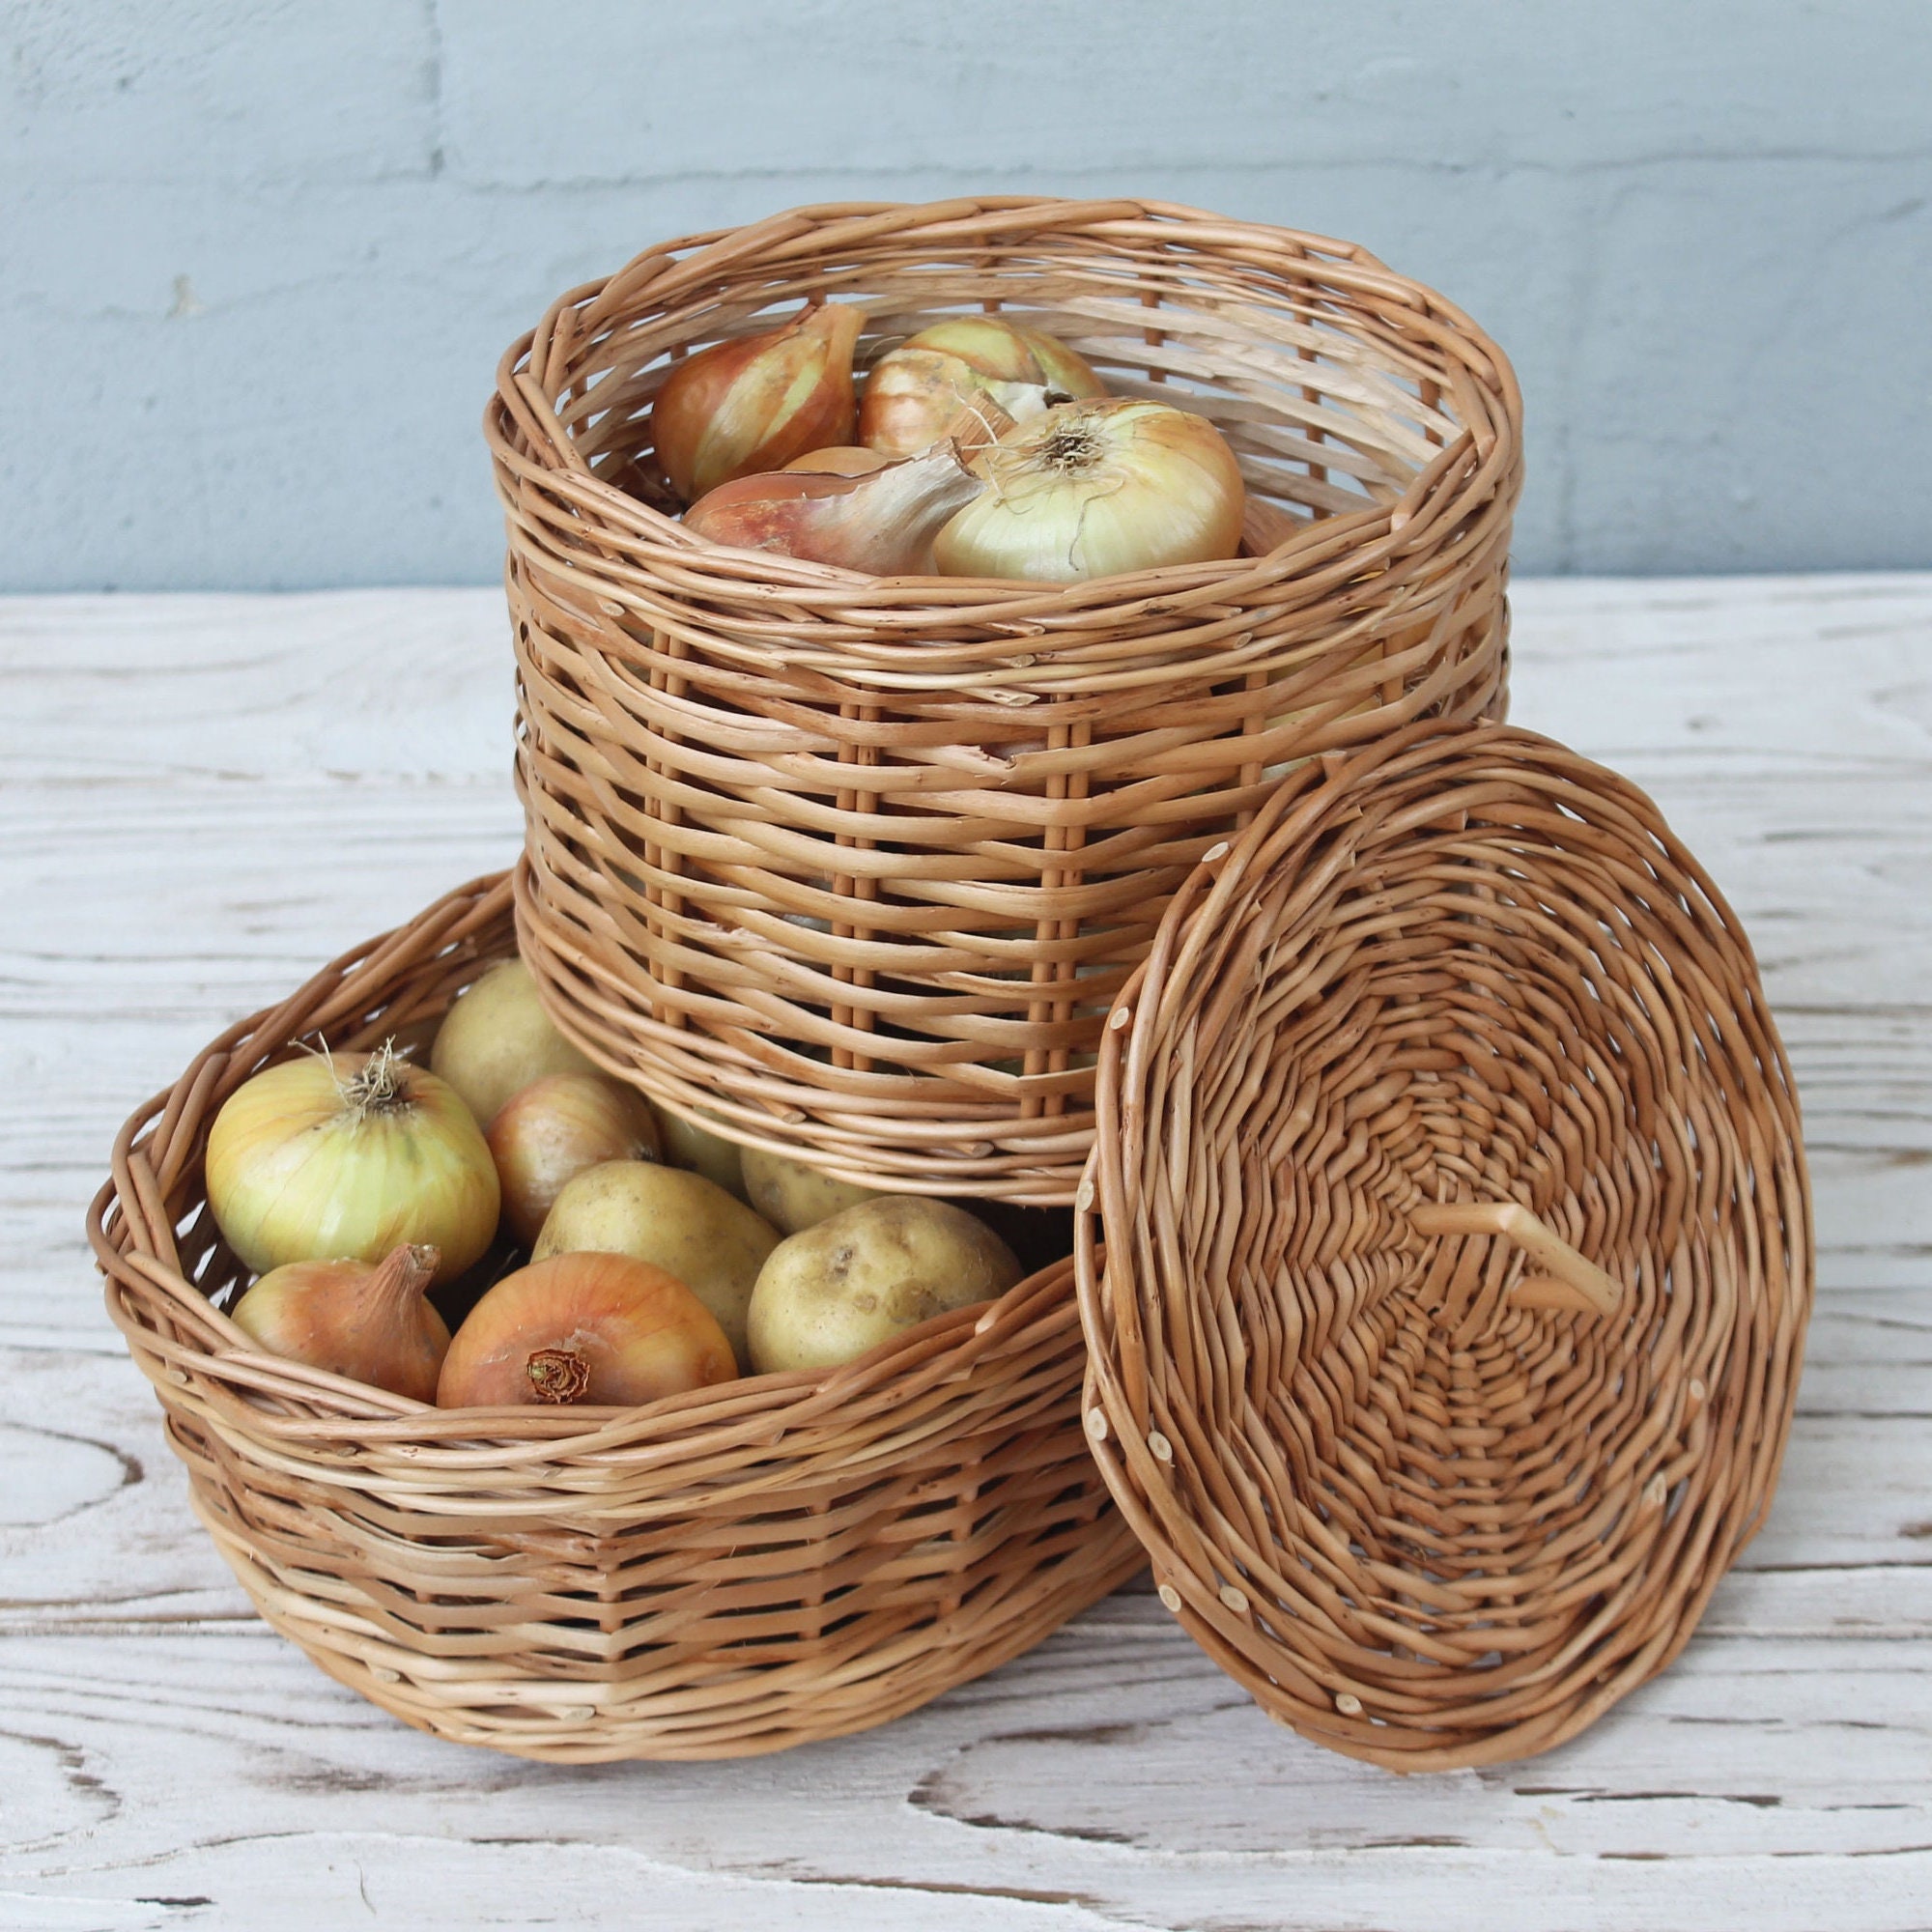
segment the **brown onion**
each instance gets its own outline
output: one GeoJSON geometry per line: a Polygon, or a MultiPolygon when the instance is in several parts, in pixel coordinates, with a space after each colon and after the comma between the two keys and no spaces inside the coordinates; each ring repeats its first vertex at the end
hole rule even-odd
{"type": "Polygon", "coordinates": [[[465,1321],[443,1362],[436,1402],[443,1407],[556,1404],[634,1406],[733,1378],[737,1366],[723,1330],[688,1287],[662,1269],[616,1253],[573,1253],[535,1263],[492,1287],[465,1321]]]}
{"type": "Polygon", "coordinates": [[[639,1094],[600,1075],[558,1073],[540,1078],[513,1094],[491,1122],[486,1138],[501,1185],[502,1215],[514,1236],[527,1249],[534,1241],[559,1191],[576,1175],[607,1161],[661,1159],[662,1139],[655,1116],[639,1094]]]}
{"type": "Polygon", "coordinates": [[[852,443],[857,413],[851,359],[865,313],[847,304],[810,307],[784,327],[714,345],[677,364],[659,391],[651,412],[652,434],[660,465],[687,502],[736,477],[779,469],[794,457],[818,447],[852,443]]]}
{"type": "Polygon", "coordinates": [[[995,440],[1010,423],[1026,421],[1056,403],[1105,395],[1103,384],[1082,357],[1053,337],[990,315],[957,317],[919,331],[880,359],[868,377],[858,418],[860,442],[895,456],[912,454],[943,437],[954,438],[968,454],[995,440]]]}
{"type": "Polygon", "coordinates": [[[986,486],[963,466],[952,443],[942,442],[919,455],[860,475],[790,470],[739,478],[709,493],[685,515],[686,526],[715,542],[742,549],[765,551],[884,576],[931,572],[932,542],[938,531],[986,486]]]}
{"type": "Polygon", "coordinates": [[[892,459],[883,452],[856,445],[833,445],[805,453],[781,467],[787,472],[821,472],[847,475],[867,474],[886,466],[892,459]]]}
{"type": "Polygon", "coordinates": [[[449,1330],[424,1293],[437,1272],[440,1256],[433,1245],[406,1244],[395,1247],[379,1264],[354,1260],[293,1263],[273,1269],[252,1285],[231,1311],[234,1321],[270,1352],[426,1404],[435,1401],[440,1368],[450,1344],[449,1330]]]}

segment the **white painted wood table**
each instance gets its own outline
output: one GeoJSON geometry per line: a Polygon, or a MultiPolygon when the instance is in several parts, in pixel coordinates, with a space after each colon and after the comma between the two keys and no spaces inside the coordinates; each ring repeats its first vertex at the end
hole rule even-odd
{"type": "Polygon", "coordinates": [[[1101,1604],[1029,1657],[883,1731],[766,1760],[704,1767],[541,1768],[417,1736],[334,1685],[258,1622],[191,1516],[151,1396],[104,1317],[79,1225],[118,1122],[229,1019],[279,996],[324,958],[514,854],[507,646],[492,591],[18,601],[0,605],[4,1108],[0,1158],[9,1263],[0,1278],[0,1927],[24,1928],[469,1926],[965,1928],[1501,1928],[1894,1929],[1932,1925],[1932,576],[1521,585],[1518,594],[1516,717],[1620,766],[1649,787],[1739,908],[1757,946],[1805,1103],[1821,1240],[1820,1295],[1780,1495],[1681,1662],[1574,1744],[1526,1764],[1406,1781],[1330,1756],[1265,1722],[1141,1589],[1101,1604]]]}

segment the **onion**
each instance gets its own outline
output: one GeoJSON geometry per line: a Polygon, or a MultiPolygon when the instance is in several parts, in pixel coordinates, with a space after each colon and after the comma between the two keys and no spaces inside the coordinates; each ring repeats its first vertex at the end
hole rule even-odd
{"type": "Polygon", "coordinates": [[[986,487],[961,461],[953,444],[942,441],[920,455],[857,475],[789,470],[739,478],[709,493],[685,514],[686,526],[716,542],[742,549],[765,551],[886,576],[931,572],[933,539],[943,526],[986,487]]]}
{"type": "Polygon", "coordinates": [[[500,1181],[503,1218],[514,1236],[527,1249],[534,1242],[558,1193],[575,1175],[611,1160],[658,1160],[663,1145],[655,1118],[640,1096],[602,1076],[565,1073],[540,1078],[512,1096],[492,1121],[485,1136],[500,1181]]]}
{"type": "Polygon", "coordinates": [[[777,469],[798,455],[829,444],[851,444],[857,416],[851,358],[865,316],[857,307],[830,304],[809,308],[783,327],[717,344],[676,365],[654,400],[651,430],[659,461],[676,490],[688,501],[737,476],[777,469]]]}
{"type": "Polygon", "coordinates": [[[270,1270],[243,1294],[231,1313],[236,1323],[270,1352],[427,1404],[435,1400],[440,1371],[450,1342],[449,1330],[423,1293],[437,1272],[440,1257],[435,1246],[403,1244],[394,1248],[378,1265],[352,1260],[292,1263],[270,1270]]]}
{"type": "Polygon", "coordinates": [[[373,1053],[313,1054],[268,1068],[243,1084],[222,1106],[211,1130],[206,1158],[206,1190],[219,1229],[239,1257],[259,1273],[295,1262],[353,1259],[374,1263],[402,1243],[432,1245],[440,1251],[438,1280],[458,1276],[485,1252],[496,1231],[499,1195],[497,1173],[481,1132],[456,1091],[433,1073],[400,1060],[387,1043],[373,1053]]]}
{"type": "Polygon", "coordinates": [[[781,467],[787,472],[822,472],[848,475],[867,474],[886,466],[893,459],[880,451],[856,445],[834,445],[805,453],[781,467]]]}
{"type": "Polygon", "coordinates": [[[532,1264],[493,1286],[464,1321],[443,1362],[436,1399],[442,1407],[577,1403],[630,1406],[734,1378],[737,1365],[723,1330],[688,1287],[659,1267],[615,1253],[572,1253],[532,1264]]]}
{"type": "Polygon", "coordinates": [[[1233,557],[1240,544],[1245,493],[1235,455],[1214,426],[1200,416],[1156,402],[1104,399],[1061,405],[1009,432],[976,458],[973,466],[990,486],[947,526],[935,542],[935,559],[943,575],[1065,582],[1163,566],[1233,557]]]}
{"type": "Polygon", "coordinates": [[[1103,384],[1084,359],[1050,335],[988,315],[954,318],[918,332],[879,360],[868,379],[858,415],[861,443],[899,457],[917,452],[943,437],[953,437],[968,453],[995,440],[1007,423],[1029,420],[1054,403],[1105,395],[1103,384]]]}

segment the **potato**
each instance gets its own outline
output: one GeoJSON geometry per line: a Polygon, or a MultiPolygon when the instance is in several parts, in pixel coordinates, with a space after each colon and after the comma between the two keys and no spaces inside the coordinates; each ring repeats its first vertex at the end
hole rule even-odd
{"type": "Polygon", "coordinates": [[[779,1235],[747,1207],[703,1176],[648,1162],[613,1161],[586,1170],[567,1182],[557,1197],[532,1249],[533,1262],[569,1252],[600,1251],[624,1254],[663,1269],[685,1283],[718,1321],[741,1364],[748,1362],[747,1309],[762,1264],[779,1243],[779,1235]]]}
{"type": "Polygon", "coordinates": [[[534,981],[521,959],[513,958],[494,966],[456,999],[438,1033],[430,1053],[430,1069],[454,1088],[485,1130],[500,1108],[516,1093],[537,1079],[553,1073],[599,1074],[600,1069],[560,1034],[539,1004],[534,981]]]}
{"type": "Polygon", "coordinates": [[[700,1174],[743,1202],[750,1202],[742,1172],[739,1147],[697,1122],[661,1106],[657,1108],[667,1157],[677,1167],[700,1174]]]}
{"type": "Polygon", "coordinates": [[[839,1180],[803,1163],[751,1147],[741,1149],[742,1171],[750,1204],[768,1221],[787,1235],[796,1234],[863,1202],[881,1198],[879,1191],[839,1180]]]}
{"type": "Polygon", "coordinates": [[[1007,1244],[972,1215],[941,1200],[883,1195],[847,1208],[783,1240],[767,1257],[753,1293],[748,1323],[752,1365],[760,1373],[828,1367],[853,1359],[893,1336],[935,1315],[994,1298],[1022,1279],[1021,1267],[1007,1244]]]}

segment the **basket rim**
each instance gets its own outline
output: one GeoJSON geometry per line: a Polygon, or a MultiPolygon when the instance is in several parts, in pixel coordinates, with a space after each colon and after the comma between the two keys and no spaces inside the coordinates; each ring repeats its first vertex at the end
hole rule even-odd
{"type": "MultiPolygon", "coordinates": [[[[1771,1151],[1789,1168],[1790,1186],[1768,1182],[1788,1245],[1790,1353],[1780,1402],[1764,1417],[1760,1501],[1696,1590],[1682,1597],[1683,1616],[1599,1682],[1594,1694],[1518,1726],[1506,1722],[1430,1748],[1378,1747],[1356,1700],[1342,1696],[1332,1727],[1314,1728],[1265,1703],[1268,1715],[1341,1753],[1401,1771],[1460,1769],[1541,1752],[1576,1735],[1630,1690],[1665,1666],[1687,1643],[1716,1584],[1763,1522],[1785,1455],[1815,1283],[1815,1241],[1799,1096],[1747,936],[1721,893],[1638,785],[1548,736],[1506,724],[1459,724],[1423,719],[1347,757],[1327,753],[1286,781],[1245,829],[1208,853],[1172,900],[1150,952],[1122,988],[1103,1033],[1096,1070],[1097,1128],[1075,1199],[1076,1291],[1087,1357],[1083,1392],[1091,1452],[1122,1516],[1152,1559],[1162,1602],[1210,1662],[1262,1700],[1251,1637],[1238,1649],[1216,1625],[1241,1626],[1247,1604],[1204,1578],[1169,1523],[1182,1521],[1205,1548],[1220,1553],[1179,1486],[1161,1476],[1158,1432],[1152,1437],[1145,1327],[1138,1309],[1149,1284],[1130,1251],[1125,1270],[1108,1270],[1105,1234],[1126,1217],[1130,1144],[1149,1130],[1131,1097],[1146,1092],[1146,1069],[1180,1009],[1199,1004],[1201,957],[1231,934],[1282,861],[1372,772],[1400,777],[1459,753],[1508,759],[1510,780],[1557,791],[1556,756],[1575,774],[1582,767],[1603,799],[1633,809],[1662,855],[1703,897],[1736,948],[1746,980],[1742,1004],[1768,1048],[1758,1069],[1784,1140],[1771,1151]]],[[[1321,1678],[1270,1634],[1266,1641],[1293,1676],[1321,1678]]],[[[1351,1691],[1351,1681],[1338,1669],[1321,1688],[1334,1694],[1351,1691]]],[[[1209,1444],[1220,1452],[1225,1437],[1211,1416],[1202,1415],[1209,1444]]],[[[1677,1363],[1678,1385],[1692,1371],[1677,1363]]]]}
{"type": "Polygon", "coordinates": [[[1521,392],[1507,355],[1463,311],[1429,286],[1398,273],[1356,245],[1308,232],[1244,221],[1164,200],[1086,201],[1042,195],[803,205],[740,227],[705,231],[654,243],[612,273],[568,290],[503,353],[482,425],[514,532],[521,514],[503,486],[506,474],[555,497],[596,556],[574,566],[614,587],[633,570],[657,593],[685,577],[687,593],[731,599],[781,592],[785,611],[829,617],[863,606],[870,625],[895,622],[916,631],[937,619],[987,625],[1113,621],[1220,603],[1260,601],[1337,565],[1349,577],[1392,565],[1508,486],[1521,447],[1521,392]],[[590,338],[624,298],[648,290],[656,300],[700,289],[755,261],[771,267],[913,229],[935,241],[1023,237],[1049,229],[1115,242],[1186,239],[1267,255],[1283,270],[1396,303],[1437,343],[1453,343],[1472,381],[1488,385],[1494,411],[1463,427],[1412,479],[1397,501],[1317,519],[1261,555],[1162,567],[1060,584],[921,575],[888,578],[714,543],[590,471],[554,409],[568,373],[561,350],[590,338]],[[540,338],[553,344],[541,375],[527,365],[540,338]],[[558,335],[559,323],[585,307],[587,328],[558,335]]]}
{"type": "MultiPolygon", "coordinates": [[[[207,1099],[236,1046],[267,1032],[279,1016],[326,987],[379,983],[388,955],[401,936],[440,922],[459,935],[509,916],[509,872],[483,875],[446,894],[411,921],[350,949],[310,977],[289,999],[237,1020],[197,1054],[179,1079],[133,1110],[115,1136],[110,1173],[86,1208],[85,1226],[110,1316],[145,1370],[142,1350],[155,1351],[177,1388],[214,1387],[242,1397],[260,1436],[293,1445],[355,1438],[371,1446],[414,1456],[420,1468],[479,1469],[569,1457],[676,1461],[713,1447],[741,1447],[753,1435],[781,1456],[785,1439],[890,1388],[895,1401],[909,1402],[964,1378],[1040,1323],[1065,1320],[1072,1309],[1072,1256],[1034,1271],[997,1298],[935,1316],[835,1368],[751,1376],[639,1406],[442,1409],[265,1352],[169,1262],[173,1226],[149,1151],[156,1138],[192,1096],[207,1099]],[[168,1341],[134,1309],[164,1307],[195,1336],[192,1343],[168,1341]],[[155,1236],[157,1215],[166,1221],[167,1243],[155,1236]]],[[[204,1145],[211,1113],[195,1138],[204,1145]]],[[[280,1050],[250,1060],[250,1070],[280,1050]]]]}

